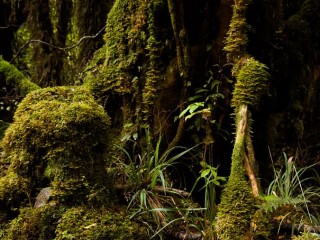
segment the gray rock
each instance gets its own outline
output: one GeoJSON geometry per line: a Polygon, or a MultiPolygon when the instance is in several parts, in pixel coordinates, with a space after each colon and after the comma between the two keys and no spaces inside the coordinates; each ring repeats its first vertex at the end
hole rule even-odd
{"type": "Polygon", "coordinates": [[[41,190],[37,196],[36,199],[34,206],[34,208],[37,208],[45,206],[48,202],[50,197],[51,197],[51,188],[49,187],[48,187],[41,189],[41,190]]]}

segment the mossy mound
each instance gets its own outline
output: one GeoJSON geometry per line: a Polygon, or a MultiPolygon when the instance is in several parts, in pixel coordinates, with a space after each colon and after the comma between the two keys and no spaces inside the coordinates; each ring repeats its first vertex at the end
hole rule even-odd
{"type": "Polygon", "coordinates": [[[0,200],[11,201],[15,194],[21,195],[33,199],[39,189],[50,185],[52,189],[53,200],[70,204],[89,202],[106,202],[112,190],[108,175],[105,170],[105,155],[108,144],[108,129],[110,121],[102,106],[98,105],[88,91],[81,87],[57,87],[55,88],[48,88],[32,92],[21,102],[14,116],[14,121],[7,130],[2,141],[3,154],[0,164],[1,169],[0,190],[0,200]],[[16,177],[12,181],[11,175],[16,177]]]}
{"type": "Polygon", "coordinates": [[[237,63],[234,68],[234,71],[236,71],[236,75],[237,81],[233,93],[232,106],[237,107],[246,104],[254,108],[257,108],[260,102],[262,96],[267,93],[267,88],[270,76],[268,72],[268,69],[266,65],[259,62],[252,57],[245,57],[237,63]]]}
{"type": "Polygon", "coordinates": [[[0,228],[0,238],[3,240],[13,240],[18,239],[22,240],[33,239],[46,240],[51,239],[55,239],[55,231],[58,221],[61,217],[64,209],[60,207],[50,206],[39,208],[34,209],[29,207],[20,209],[20,213],[17,217],[7,224],[0,228]]]}
{"type": "Polygon", "coordinates": [[[69,208],[66,208],[54,206],[45,206],[47,207],[35,208],[25,208],[21,209],[19,216],[14,219],[0,230],[0,236],[2,240],[31,239],[40,239],[44,240],[53,239],[59,240],[66,239],[101,240],[109,239],[116,240],[128,239],[137,240],[142,240],[149,239],[146,227],[142,226],[136,222],[130,221],[124,212],[115,212],[114,210],[85,208],[81,206],[69,208]]]}
{"type": "Polygon", "coordinates": [[[62,216],[56,229],[56,239],[75,239],[98,240],[103,240],[107,239],[120,240],[124,239],[141,240],[149,239],[146,228],[134,222],[130,221],[125,212],[119,213],[104,209],[96,210],[79,207],[75,207],[67,210],[62,216]]]}

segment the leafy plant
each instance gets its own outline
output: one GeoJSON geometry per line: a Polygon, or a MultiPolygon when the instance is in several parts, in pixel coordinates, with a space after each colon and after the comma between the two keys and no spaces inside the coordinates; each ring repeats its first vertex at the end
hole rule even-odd
{"type": "Polygon", "coordinates": [[[200,176],[197,178],[195,183],[191,191],[192,192],[201,179],[204,180],[204,184],[200,190],[204,189],[205,191],[204,205],[205,209],[205,215],[207,219],[211,222],[213,221],[216,215],[216,197],[215,186],[220,186],[221,182],[226,181],[226,177],[221,177],[217,175],[217,168],[214,167],[210,165],[204,161],[201,161],[200,164],[202,168],[200,172],[200,176]]]}
{"type": "Polygon", "coordinates": [[[296,167],[292,156],[288,159],[286,154],[284,152],[283,157],[284,163],[283,167],[278,170],[276,170],[273,163],[274,177],[267,190],[267,195],[263,198],[264,202],[259,207],[266,212],[271,212],[275,213],[278,211],[280,215],[284,216],[281,220],[279,227],[280,228],[281,223],[287,219],[291,219],[292,222],[299,222],[308,220],[308,224],[314,224],[316,220],[313,214],[310,210],[310,206],[314,205],[314,199],[319,199],[320,195],[320,188],[315,185],[310,185],[316,179],[313,177],[305,177],[305,173],[313,168],[316,164],[300,168],[296,167]]]}
{"type": "MultiPolygon", "coordinates": [[[[221,67],[218,65],[214,65],[214,70],[210,70],[208,73],[208,78],[202,87],[196,89],[195,94],[188,98],[188,103],[189,103],[185,109],[180,113],[179,118],[184,117],[186,121],[197,115],[201,115],[203,119],[207,119],[211,117],[211,112],[216,108],[220,99],[224,99],[225,97],[221,90],[221,86],[223,78],[230,82],[231,82],[223,73],[224,69],[228,64],[221,67]]],[[[216,121],[211,120],[213,124],[216,121]]]]}
{"type": "Polygon", "coordinates": [[[192,192],[193,192],[195,188],[199,183],[200,179],[204,181],[204,185],[202,187],[199,191],[203,189],[205,190],[204,203],[204,225],[202,228],[203,235],[212,234],[213,230],[213,226],[212,224],[215,219],[216,215],[216,192],[215,188],[216,186],[220,186],[221,182],[227,181],[225,177],[218,176],[217,172],[217,168],[214,167],[210,165],[204,161],[201,161],[200,164],[202,168],[200,171],[200,176],[197,178],[195,183],[191,191],[192,192]]]}
{"type": "Polygon", "coordinates": [[[168,169],[173,168],[179,159],[191,151],[194,148],[186,148],[178,146],[168,149],[162,153],[160,147],[162,140],[160,135],[154,148],[153,145],[150,132],[146,129],[144,138],[145,142],[144,147],[141,138],[140,141],[141,153],[132,156],[127,150],[120,146],[117,147],[122,150],[127,157],[128,163],[121,162],[125,176],[123,180],[128,186],[126,195],[129,201],[128,208],[132,213],[131,218],[136,217],[142,214],[150,214],[156,227],[155,231],[151,225],[148,226],[154,231],[154,235],[161,235],[161,230],[165,227],[181,218],[184,214],[179,211],[185,211],[181,208],[183,200],[182,190],[172,188],[168,174],[168,169]],[[170,215],[174,215],[178,213],[178,217],[173,217],[170,220],[170,215]]]}

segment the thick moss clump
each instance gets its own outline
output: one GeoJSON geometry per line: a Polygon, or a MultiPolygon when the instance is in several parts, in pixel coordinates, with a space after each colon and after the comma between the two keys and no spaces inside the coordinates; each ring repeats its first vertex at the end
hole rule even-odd
{"type": "Polygon", "coordinates": [[[4,133],[7,128],[8,128],[9,125],[10,124],[1,120],[0,121],[0,142],[1,140],[4,136],[4,133]]]}
{"type": "Polygon", "coordinates": [[[9,223],[1,229],[0,236],[2,240],[28,239],[37,239],[42,240],[55,239],[55,230],[59,220],[64,210],[63,208],[52,206],[48,206],[40,208],[24,208],[20,209],[20,215],[14,219],[9,223]]]}
{"type": "Polygon", "coordinates": [[[6,61],[2,59],[1,55],[0,57],[0,78],[1,82],[3,77],[5,79],[6,85],[8,85],[15,88],[18,92],[20,96],[24,97],[25,96],[30,92],[34,90],[39,89],[39,86],[32,82],[26,77],[17,69],[12,65],[6,61]]]}
{"type": "Polygon", "coordinates": [[[53,200],[70,204],[89,202],[106,202],[112,190],[108,175],[105,171],[105,155],[108,144],[108,128],[110,121],[102,106],[98,105],[88,91],[80,87],[57,87],[55,88],[48,88],[32,92],[21,102],[14,116],[14,121],[7,130],[2,142],[3,154],[0,164],[1,169],[0,188],[0,200],[12,201],[16,193],[26,196],[32,200],[40,189],[49,185],[52,187],[53,200]]]}
{"type": "Polygon", "coordinates": [[[232,105],[235,107],[243,105],[241,104],[246,104],[251,107],[256,108],[258,107],[261,98],[266,92],[270,76],[267,70],[267,66],[251,57],[245,57],[236,64],[234,68],[235,70],[238,66],[240,68],[236,72],[236,76],[237,80],[233,94],[232,105]]]}
{"type": "Polygon", "coordinates": [[[137,240],[142,240],[149,239],[147,228],[135,222],[129,220],[129,219],[124,212],[117,212],[105,209],[106,208],[96,209],[78,206],[78,207],[67,208],[54,206],[47,206],[39,208],[24,208],[20,210],[20,214],[14,219],[0,230],[0,236],[2,240],[30,239],[53,240],[71,239],[94,240],[103,240],[107,239],[118,240],[128,239],[137,240]]]}
{"type": "Polygon", "coordinates": [[[130,221],[125,213],[120,213],[114,212],[104,209],[95,210],[81,207],[75,207],[67,210],[62,216],[56,229],[56,239],[74,239],[97,240],[103,240],[107,239],[118,240],[128,239],[137,240],[142,240],[149,239],[146,228],[134,222],[130,221]]]}

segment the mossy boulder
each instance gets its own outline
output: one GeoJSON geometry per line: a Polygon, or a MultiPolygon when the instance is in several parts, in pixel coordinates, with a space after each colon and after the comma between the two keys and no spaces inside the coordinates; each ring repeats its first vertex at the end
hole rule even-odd
{"type": "Polygon", "coordinates": [[[137,240],[142,240],[149,239],[147,228],[136,222],[130,220],[126,215],[125,210],[121,210],[101,208],[96,209],[80,206],[68,208],[56,206],[47,206],[39,208],[22,208],[19,215],[9,223],[1,227],[0,228],[0,236],[2,240],[14,240],[18,239],[22,240],[33,239],[46,240],[50,239],[55,240],[71,239],[84,240],[103,240],[107,239],[118,240],[128,239],[137,240]]]}
{"type": "Polygon", "coordinates": [[[6,131],[1,144],[3,152],[0,162],[0,201],[12,201],[17,196],[24,196],[33,200],[40,189],[49,185],[52,189],[52,199],[58,202],[72,204],[90,202],[106,202],[112,192],[112,185],[105,169],[105,155],[108,145],[108,129],[111,121],[103,108],[95,102],[89,91],[81,87],[56,87],[38,90],[31,93],[21,102],[14,116],[14,121],[6,131]]]}
{"type": "Polygon", "coordinates": [[[116,212],[113,210],[101,209],[97,210],[80,207],[75,207],[67,210],[62,216],[56,229],[56,239],[74,239],[97,240],[103,240],[107,239],[118,240],[128,239],[137,240],[142,240],[149,239],[147,228],[135,222],[130,221],[125,211],[116,212]]]}
{"type": "Polygon", "coordinates": [[[21,239],[19,240],[35,239],[44,240],[55,239],[55,230],[59,220],[65,210],[64,208],[55,206],[46,206],[41,208],[34,208],[28,207],[20,209],[20,214],[14,219],[7,224],[0,227],[0,238],[3,240],[10,240],[21,239]]]}

